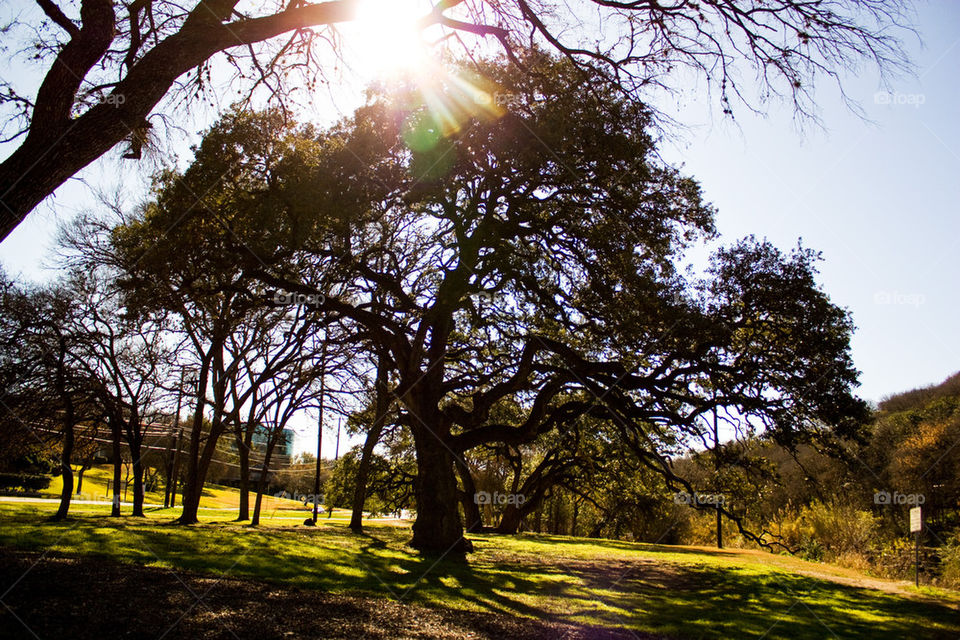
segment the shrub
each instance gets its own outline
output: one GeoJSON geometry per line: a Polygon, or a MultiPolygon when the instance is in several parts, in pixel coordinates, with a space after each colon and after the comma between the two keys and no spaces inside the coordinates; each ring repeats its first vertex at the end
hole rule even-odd
{"type": "Polygon", "coordinates": [[[941,571],[940,580],[943,585],[952,588],[960,588],[960,530],[958,530],[940,550],[940,567],[941,571]]]}
{"type": "Polygon", "coordinates": [[[47,488],[51,482],[51,478],[46,475],[14,473],[0,473],[0,490],[12,490],[36,492],[47,488]]]}
{"type": "Polygon", "coordinates": [[[911,539],[900,536],[892,539],[880,546],[874,556],[872,566],[875,572],[883,577],[901,579],[912,577],[914,569],[915,556],[914,543],[911,539]]]}
{"type": "Polygon", "coordinates": [[[807,517],[812,529],[813,536],[828,550],[836,555],[855,553],[866,553],[874,541],[877,528],[877,519],[869,512],[860,510],[850,505],[835,502],[827,504],[817,501],[806,507],[807,517]]]}
{"type": "Polygon", "coordinates": [[[778,532],[786,546],[799,552],[802,557],[817,561],[825,559],[868,554],[875,541],[878,528],[877,519],[870,513],[839,502],[824,503],[817,501],[779,515],[777,525],[772,528],[778,532]]]}

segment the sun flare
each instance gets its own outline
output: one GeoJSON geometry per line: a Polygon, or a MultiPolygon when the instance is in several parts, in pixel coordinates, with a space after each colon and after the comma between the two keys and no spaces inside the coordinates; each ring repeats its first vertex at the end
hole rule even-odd
{"type": "Polygon", "coordinates": [[[429,57],[428,47],[418,21],[430,11],[430,4],[421,0],[362,0],[359,6],[356,20],[351,26],[350,33],[345,34],[363,70],[372,75],[387,75],[399,72],[420,70],[428,63],[429,57]]]}

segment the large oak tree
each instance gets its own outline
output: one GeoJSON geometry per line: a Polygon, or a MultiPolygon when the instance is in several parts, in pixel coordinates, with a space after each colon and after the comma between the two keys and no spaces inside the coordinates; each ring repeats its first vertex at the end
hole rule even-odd
{"type": "MultiPolygon", "coordinates": [[[[454,470],[464,453],[482,445],[527,443],[550,431],[570,429],[583,417],[609,422],[625,446],[678,487],[685,486],[670,462],[704,438],[703,417],[719,407],[738,416],[747,432],[762,431],[788,447],[828,430],[852,431],[865,408],[849,391],[857,379],[848,352],[850,319],[816,287],[814,253],[800,248],[787,255],[766,243],[749,239],[719,252],[702,280],[685,276],[675,268],[687,246],[713,234],[712,209],[704,203],[696,183],[657,161],[649,111],[622,96],[614,83],[534,53],[524,60],[537,74],[517,76],[508,66],[489,64],[449,79],[383,98],[332,133],[327,145],[348,147],[361,160],[362,176],[340,175],[345,184],[396,174],[382,168],[400,163],[407,175],[361,216],[347,221],[343,239],[329,246],[303,244],[302,252],[349,282],[350,297],[335,296],[304,283],[285,262],[265,265],[260,275],[266,282],[304,293],[327,293],[323,309],[353,321],[390,356],[397,381],[393,390],[414,439],[418,465],[413,546],[435,552],[467,549],[458,508],[461,495],[454,470]],[[472,92],[484,83],[512,96],[509,112],[478,109],[472,92]],[[379,146],[369,144],[369,131],[378,131],[379,146]]],[[[328,193],[316,194],[321,207],[328,193]]]]}
{"type": "Polygon", "coordinates": [[[739,419],[745,433],[761,431],[787,447],[831,431],[852,432],[865,408],[850,392],[857,379],[848,353],[851,321],[816,285],[814,253],[800,248],[786,255],[766,242],[747,239],[716,253],[710,267],[699,278],[679,270],[685,249],[714,234],[713,213],[696,183],[657,159],[651,111],[624,96],[615,82],[535,51],[523,55],[522,64],[534,73],[520,74],[502,60],[462,66],[425,84],[394,87],[332,129],[297,128],[281,133],[276,114],[234,114],[209,133],[183,178],[159,182],[155,201],[114,235],[145,307],[169,295],[167,306],[232,303],[234,312],[255,310],[266,286],[309,297],[323,325],[338,322],[357,349],[384,369],[402,423],[412,435],[417,461],[415,547],[437,553],[468,550],[459,511],[470,474],[456,476],[465,454],[479,447],[526,444],[552,432],[564,434],[602,422],[626,450],[676,488],[690,488],[673,463],[704,440],[704,417],[717,408],[739,419]],[[510,96],[509,109],[483,98],[493,93],[510,96]],[[209,181],[202,207],[193,206],[188,192],[204,193],[209,181]],[[156,288],[173,276],[179,284],[175,292],[156,288]]]}

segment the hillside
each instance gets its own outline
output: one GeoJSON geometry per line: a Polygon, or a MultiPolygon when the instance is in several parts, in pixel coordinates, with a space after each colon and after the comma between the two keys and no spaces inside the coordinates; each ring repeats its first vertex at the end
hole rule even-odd
{"type": "Polygon", "coordinates": [[[944,398],[953,399],[960,399],[960,372],[949,377],[940,383],[895,394],[885,397],[878,405],[881,411],[887,413],[893,413],[912,410],[921,408],[935,400],[944,398]]]}

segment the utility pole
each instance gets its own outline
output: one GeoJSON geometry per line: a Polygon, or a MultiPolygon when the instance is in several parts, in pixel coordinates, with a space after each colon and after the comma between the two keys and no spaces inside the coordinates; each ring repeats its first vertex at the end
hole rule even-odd
{"type": "MultiPolygon", "coordinates": [[[[338,417],[338,422],[337,435],[335,449],[335,463],[338,459],[339,446],[341,427],[341,419],[342,418],[338,417]]],[[[327,515],[328,519],[332,517],[332,513],[333,509],[328,506],[327,515]]]]}
{"type": "MultiPolygon", "coordinates": [[[[715,475],[718,483],[714,486],[720,487],[719,481],[720,475],[719,444],[718,421],[716,404],[714,401],[713,414],[714,457],[715,467],[715,475]]],[[[715,496],[716,522],[716,529],[717,549],[723,549],[722,534],[722,517],[720,495],[715,496]]],[[[714,400],[716,400],[716,394],[714,391],[714,400]]]]}
{"type": "Polygon", "coordinates": [[[337,435],[335,449],[335,463],[338,459],[339,445],[340,440],[341,428],[341,419],[342,418],[338,417],[338,422],[337,435]]]}
{"type": "MultiPolygon", "coordinates": [[[[180,464],[179,460],[182,441],[183,429],[178,427],[175,449],[173,457],[172,472],[172,482],[171,487],[169,507],[175,507],[180,475],[180,464]]],[[[178,390],[178,409],[176,419],[178,426],[181,407],[184,380],[194,386],[194,390],[196,393],[199,380],[196,369],[190,369],[190,377],[185,376],[187,368],[185,366],[181,368],[181,384],[178,390]]]]}
{"type": "Polygon", "coordinates": [[[313,494],[313,500],[312,525],[315,526],[318,518],[320,486],[322,440],[325,388],[325,380],[327,353],[327,346],[326,335],[324,335],[324,340],[321,351],[320,376],[320,386],[318,416],[318,430],[316,463],[315,478],[313,494]]]}
{"type": "Polygon", "coordinates": [[[179,454],[181,445],[183,429],[179,429],[177,435],[176,442],[176,446],[173,457],[172,472],[173,485],[171,489],[169,507],[174,507],[176,502],[177,486],[179,483],[179,454]]]}
{"type": "MultiPolygon", "coordinates": [[[[168,508],[172,506],[170,502],[171,490],[171,480],[175,463],[171,458],[175,458],[175,454],[171,454],[171,450],[173,443],[173,434],[179,430],[180,414],[182,407],[183,386],[185,370],[181,367],[180,383],[178,387],[177,400],[177,407],[172,430],[170,434],[171,440],[170,445],[167,450],[167,460],[166,469],[167,473],[165,491],[164,508],[168,508]]],[[[176,442],[177,449],[179,449],[179,436],[176,442]]]]}

